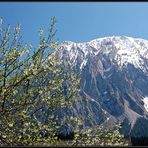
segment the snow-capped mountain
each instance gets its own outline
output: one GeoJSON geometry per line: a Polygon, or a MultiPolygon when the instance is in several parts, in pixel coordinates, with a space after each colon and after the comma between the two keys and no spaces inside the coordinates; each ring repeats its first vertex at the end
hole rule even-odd
{"type": "Polygon", "coordinates": [[[123,36],[114,36],[112,37],[102,38],[90,41],[91,42],[83,43],[76,43],[69,41],[65,41],[62,46],[61,44],[60,50],[64,48],[65,51],[69,51],[69,56],[71,61],[74,63],[76,62],[76,59],[80,53],[83,59],[83,61],[81,64],[80,69],[85,66],[86,63],[90,54],[97,56],[97,55],[102,54],[108,56],[109,56],[110,60],[115,60],[118,65],[120,69],[125,65],[129,64],[127,63],[133,64],[136,68],[140,68],[142,71],[146,71],[147,68],[145,66],[145,59],[148,59],[148,51],[147,49],[148,45],[148,41],[143,39],[139,39],[123,36]]]}
{"type": "Polygon", "coordinates": [[[80,94],[81,96],[78,100],[78,104],[74,106],[74,113],[82,117],[86,123],[85,126],[91,126],[99,124],[102,122],[108,126],[119,122],[122,126],[122,131],[127,135],[129,134],[139,136],[144,135],[148,135],[148,97],[148,41],[143,39],[127,37],[125,36],[114,36],[112,37],[108,37],[96,39],[89,42],[83,43],[75,43],[70,41],[66,41],[59,45],[55,52],[57,57],[64,61],[65,60],[69,61],[76,72],[80,73],[81,77],[81,90],[80,94]]]}

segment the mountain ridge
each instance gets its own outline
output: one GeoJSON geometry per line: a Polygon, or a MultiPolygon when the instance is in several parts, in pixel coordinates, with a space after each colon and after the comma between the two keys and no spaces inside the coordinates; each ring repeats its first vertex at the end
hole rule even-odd
{"type": "Polygon", "coordinates": [[[82,44],[94,41],[108,38],[114,38],[119,37],[119,38],[123,37],[127,38],[131,38],[135,39],[148,41],[148,39],[146,39],[139,37],[135,37],[124,35],[111,35],[113,36],[108,36],[100,37],[93,39],[92,39],[88,41],[79,42],[75,42],[70,40],[66,40],[62,42],[69,42],[78,44],[82,44]]]}
{"type": "MultiPolygon", "coordinates": [[[[56,56],[63,61],[67,61],[70,62],[74,70],[81,75],[80,89],[81,91],[80,104],[75,107],[77,116],[82,116],[87,124],[87,115],[90,113],[92,116],[90,120],[92,122],[90,126],[106,121],[107,118],[112,120],[112,122],[117,123],[123,124],[128,121],[130,127],[128,130],[129,134],[133,134],[139,135],[148,134],[148,132],[144,131],[137,134],[137,131],[139,131],[137,124],[139,121],[141,124],[141,120],[148,121],[148,113],[146,107],[146,103],[145,99],[148,95],[148,90],[147,92],[148,84],[148,41],[143,39],[135,38],[124,36],[113,36],[111,37],[106,37],[99,39],[91,40],[93,41],[83,43],[65,42],[58,47],[55,52],[56,56]],[[105,116],[103,112],[104,110],[108,113],[108,117],[105,116]],[[87,103],[84,103],[84,100],[87,100],[87,103]]],[[[127,126],[125,126],[122,132],[126,131],[127,126]]]]}

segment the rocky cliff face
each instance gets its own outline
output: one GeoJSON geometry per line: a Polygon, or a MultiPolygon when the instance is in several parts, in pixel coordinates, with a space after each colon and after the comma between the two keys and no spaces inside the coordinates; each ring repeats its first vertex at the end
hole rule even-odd
{"type": "Polygon", "coordinates": [[[62,60],[66,60],[70,62],[75,70],[81,75],[81,86],[80,97],[76,105],[74,105],[73,113],[83,118],[85,122],[85,126],[91,126],[103,123],[109,126],[113,124],[118,123],[122,125],[122,130],[126,135],[130,134],[132,135],[141,136],[148,135],[148,131],[144,130],[148,128],[148,110],[147,106],[148,87],[148,40],[139,39],[123,36],[112,36],[114,37],[109,37],[97,39],[86,43],[76,43],[67,41],[60,45],[56,51],[56,56],[62,60]]]}

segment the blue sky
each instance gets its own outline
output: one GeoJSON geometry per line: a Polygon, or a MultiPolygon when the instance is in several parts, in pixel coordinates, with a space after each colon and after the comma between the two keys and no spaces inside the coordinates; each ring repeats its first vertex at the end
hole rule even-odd
{"type": "Polygon", "coordinates": [[[148,2],[89,2],[0,2],[0,15],[3,19],[4,25],[9,24],[13,27],[18,23],[22,24],[21,25],[23,38],[25,42],[29,43],[30,42],[36,45],[39,39],[38,35],[38,31],[40,27],[44,27],[46,32],[49,23],[52,16],[56,16],[57,22],[57,26],[58,33],[57,31],[56,37],[61,41],[68,40],[76,42],[86,42],[91,40],[97,38],[116,35],[123,35],[132,37],[136,37],[148,39],[148,2]]]}

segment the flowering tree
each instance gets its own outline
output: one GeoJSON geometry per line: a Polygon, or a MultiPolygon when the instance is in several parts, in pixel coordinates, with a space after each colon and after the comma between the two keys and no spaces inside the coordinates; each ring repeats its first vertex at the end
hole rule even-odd
{"type": "Polygon", "coordinates": [[[62,69],[61,63],[55,57],[53,51],[57,44],[53,40],[56,31],[55,28],[55,19],[54,16],[51,20],[51,24],[48,31],[48,35],[46,38],[43,34],[43,30],[40,29],[39,33],[40,37],[40,41],[39,45],[37,49],[33,49],[32,45],[24,46],[21,40],[20,35],[20,26],[15,27],[14,31],[15,32],[11,33],[9,25],[5,30],[2,26],[2,18],[0,21],[0,145],[33,145],[42,143],[52,143],[56,141],[56,136],[53,135],[59,127],[54,117],[56,110],[60,111],[63,107],[68,106],[71,99],[74,99],[76,96],[77,89],[75,89],[78,81],[76,81],[76,75],[69,69],[68,73],[62,69]],[[44,137],[45,131],[52,134],[46,138],[44,137]],[[69,93],[65,96],[64,92],[66,88],[69,93]],[[46,119],[43,117],[47,117],[46,119]]]}
{"type": "Polygon", "coordinates": [[[82,121],[77,117],[72,117],[64,114],[64,109],[72,109],[72,101],[74,101],[78,98],[79,84],[79,79],[77,74],[73,72],[72,68],[69,63],[63,63],[57,59],[53,51],[57,46],[57,42],[54,41],[54,37],[56,32],[55,27],[56,22],[54,16],[51,20],[51,24],[48,29],[48,37],[44,36],[43,30],[41,28],[39,31],[40,42],[38,47],[34,48],[30,45],[24,45],[20,36],[20,27],[19,25],[15,27],[14,32],[11,32],[9,24],[6,28],[2,28],[2,19],[0,19],[0,146],[25,146],[33,145],[31,146],[40,145],[60,145],[62,144],[70,146],[99,145],[118,145],[123,144],[122,137],[116,129],[113,133],[107,130],[107,131],[100,128],[94,133],[92,128],[81,130],[82,121]],[[62,126],[67,123],[75,125],[74,131],[75,135],[73,140],[63,143],[57,139],[57,133],[62,126]],[[64,116],[61,121],[60,118],[64,116]]]}

